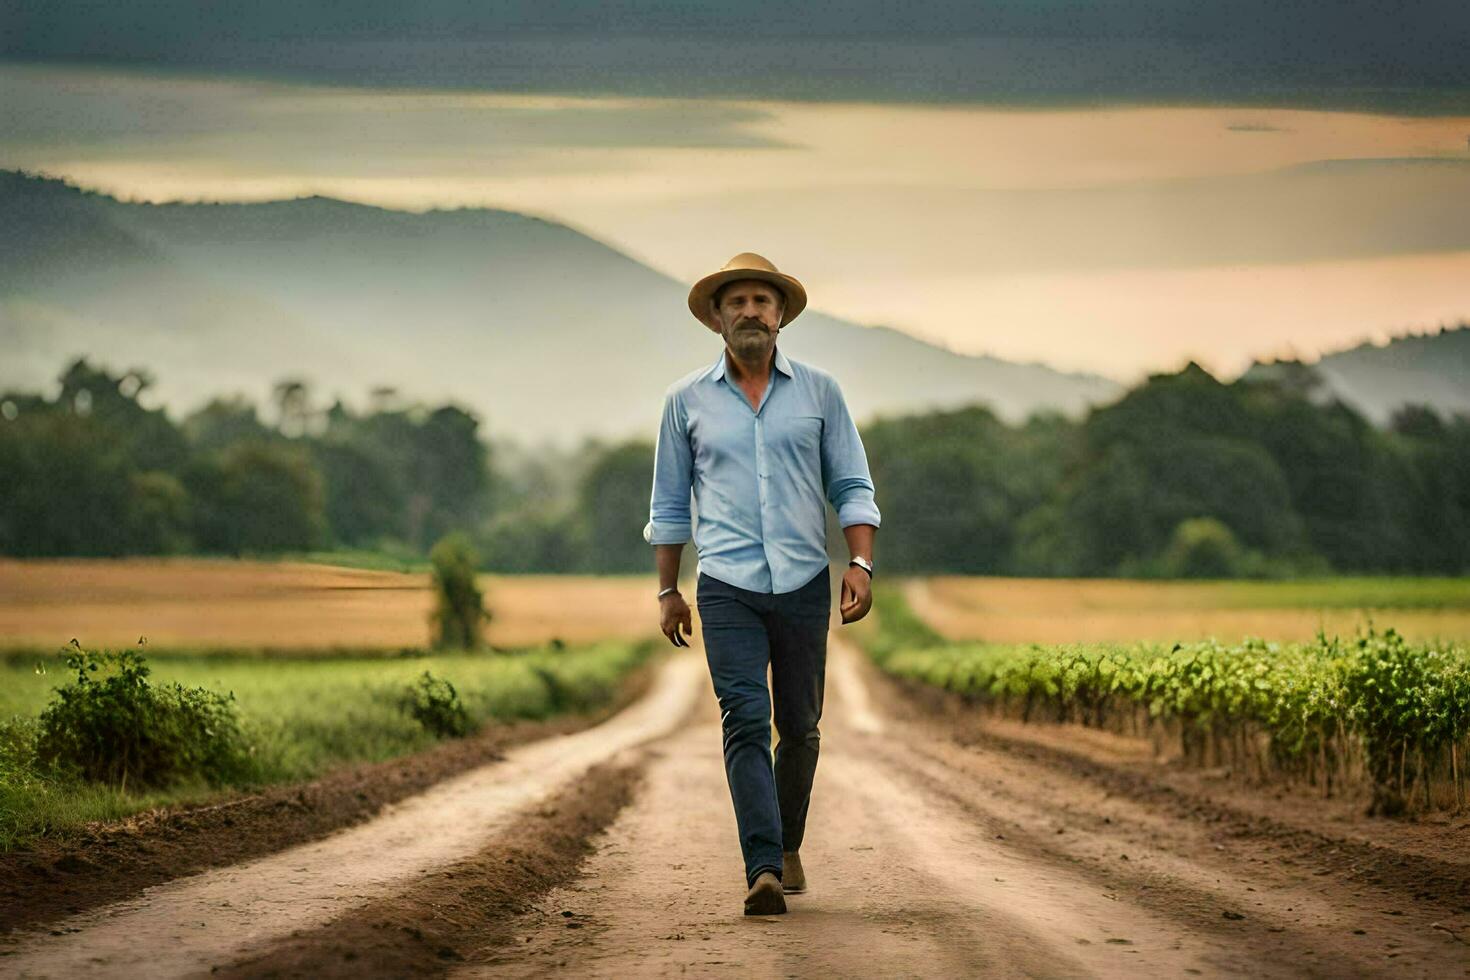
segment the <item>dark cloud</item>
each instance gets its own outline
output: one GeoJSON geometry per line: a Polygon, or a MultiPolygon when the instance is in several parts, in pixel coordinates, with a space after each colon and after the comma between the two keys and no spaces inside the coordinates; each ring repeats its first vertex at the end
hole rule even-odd
{"type": "MultiPolygon", "coordinates": [[[[93,69],[0,64],[0,155],[30,150],[79,158],[189,156],[229,142],[232,159],[289,170],[311,163],[335,172],[412,168],[461,156],[471,168],[488,156],[541,148],[783,148],[788,145],[755,132],[751,125],[766,121],[769,113],[740,104],[663,101],[569,100],[565,103],[477,98],[457,94],[389,93],[359,89],[336,91],[259,83],[228,85],[155,73],[99,72],[93,69]],[[262,131],[271,133],[269,141],[237,138],[262,131]]],[[[522,164],[546,169],[545,160],[522,164]]]]}
{"type": "Polygon", "coordinates": [[[1028,105],[1187,101],[1331,108],[1367,108],[1409,113],[1470,113],[1470,3],[1430,0],[1407,5],[1379,0],[1012,0],[997,2],[831,2],[758,0],[672,4],[630,0],[515,0],[487,5],[461,0],[362,0],[349,4],[287,0],[203,5],[191,0],[128,2],[89,0],[0,0],[0,58],[130,61],[358,84],[453,86],[521,91],[979,102],[1028,105]]]}

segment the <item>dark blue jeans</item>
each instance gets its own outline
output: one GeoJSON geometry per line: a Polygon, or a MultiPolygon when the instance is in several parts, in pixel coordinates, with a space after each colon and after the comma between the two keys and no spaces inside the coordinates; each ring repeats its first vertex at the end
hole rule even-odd
{"type": "Polygon", "coordinates": [[[697,582],[697,602],[708,664],[721,711],[725,769],[735,811],[748,885],[766,869],[781,877],[782,852],[800,849],[819,750],[818,724],[823,702],[826,649],[831,600],[830,573],[825,569],[794,592],[775,594],[747,591],[701,573],[697,582]],[[770,734],[773,702],[775,724],[779,739],[772,764],[770,734]],[[768,663],[771,675],[770,690],[766,683],[768,663]]]}

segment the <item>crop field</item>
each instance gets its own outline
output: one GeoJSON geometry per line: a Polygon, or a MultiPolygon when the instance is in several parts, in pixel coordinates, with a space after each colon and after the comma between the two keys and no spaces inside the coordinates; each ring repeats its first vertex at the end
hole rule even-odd
{"type": "Polygon", "coordinates": [[[1348,637],[1370,622],[1391,626],[1409,640],[1470,640],[1470,579],[1347,578],[1303,581],[1237,581],[1209,582],[998,578],[939,576],[909,580],[903,591],[910,606],[937,632],[953,640],[982,640],[999,643],[1169,642],[1214,639],[1235,643],[1249,636],[1278,641],[1309,641],[1320,630],[1348,637]]]}
{"type": "Polygon", "coordinates": [[[1372,812],[1399,813],[1408,808],[1461,810],[1468,800],[1465,761],[1470,751],[1470,645],[1448,641],[1409,642],[1392,627],[1346,637],[1321,633],[1308,642],[1240,641],[1018,644],[949,641],[907,603],[904,590],[891,589],[876,596],[878,613],[863,634],[868,653],[888,674],[958,694],[977,711],[1022,722],[1078,725],[1151,740],[1157,753],[1197,768],[1223,766],[1237,776],[1259,783],[1295,781],[1316,787],[1323,796],[1355,792],[1370,799],[1372,812]]]}
{"type": "Polygon", "coordinates": [[[405,691],[426,674],[452,686],[469,728],[594,711],[614,702],[625,680],[650,653],[652,578],[484,577],[481,583],[492,618],[485,632],[493,653],[426,653],[433,596],[428,575],[311,564],[186,560],[0,561],[0,778],[0,849],[100,819],[116,819],[156,806],[208,800],[229,789],[277,785],[315,778],[339,766],[388,760],[423,751],[441,739],[405,710],[405,691]],[[176,684],[228,697],[250,752],[249,770],[162,787],[112,787],[71,779],[40,778],[23,762],[42,711],[75,676],[65,665],[69,653],[106,650],[134,650],[145,658],[155,689],[176,684]]]}
{"type": "Polygon", "coordinates": [[[446,961],[466,961],[463,975],[708,975],[735,961],[753,975],[1460,975],[1469,934],[1470,652],[1457,633],[1470,614],[1462,580],[1178,583],[937,578],[878,582],[873,616],[830,632],[822,745],[803,853],[811,884],[755,942],[738,906],[745,884],[721,751],[724,738],[696,623],[693,651],[673,653],[655,634],[652,577],[483,577],[495,651],[428,653],[430,590],[425,574],[287,563],[132,560],[0,563],[0,922],[0,955],[23,974],[443,975],[446,961]],[[215,726],[226,703],[228,744],[184,753],[226,763],[159,784],[85,774],[93,755],[73,753],[67,773],[45,768],[58,746],[94,750],[157,725],[157,734],[215,726]],[[153,694],[94,684],[125,670],[112,661],[83,683],[81,646],[141,653],[153,694]],[[525,741],[494,739],[522,725],[525,741]]]}
{"type": "MultiPolygon", "coordinates": [[[[338,765],[391,759],[428,748],[440,737],[404,709],[406,692],[426,673],[451,685],[471,728],[520,719],[543,719],[565,712],[592,711],[613,701],[626,675],[649,655],[650,644],[614,641],[563,650],[543,649],[515,655],[454,654],[411,656],[304,658],[201,655],[175,651],[148,658],[150,684],[204,689],[231,698],[250,757],[248,771],[227,782],[259,786],[311,779],[338,765]]],[[[171,792],[129,793],[70,780],[22,779],[8,785],[0,779],[0,851],[32,836],[99,819],[114,819],[162,803],[207,798],[211,793],[205,785],[177,786],[171,792]]],[[[0,727],[8,738],[28,735],[58,688],[71,682],[74,674],[59,655],[13,653],[0,660],[0,727]]]]}
{"type": "MultiPolygon", "coordinates": [[[[428,638],[428,618],[433,602],[428,575],[306,564],[190,559],[158,560],[132,559],[111,561],[70,560],[21,562],[0,559],[0,645],[62,646],[75,637],[88,647],[135,645],[141,635],[155,648],[388,648],[424,646],[428,638]]],[[[514,648],[544,644],[558,638],[569,645],[612,638],[637,639],[657,633],[654,576],[618,577],[548,576],[482,576],[481,583],[491,615],[485,640],[495,647],[514,648]]]]}

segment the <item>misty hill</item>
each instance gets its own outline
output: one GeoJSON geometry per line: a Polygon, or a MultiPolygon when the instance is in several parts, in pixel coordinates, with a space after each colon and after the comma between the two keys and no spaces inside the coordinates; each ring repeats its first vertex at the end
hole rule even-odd
{"type": "MultiPolygon", "coordinates": [[[[1310,367],[1323,379],[1327,391],[1351,405],[1380,425],[1388,421],[1396,408],[1408,403],[1431,405],[1443,414],[1470,413],[1470,323],[1433,334],[1401,336],[1382,346],[1367,342],[1352,348],[1324,355],[1310,367]]],[[[1247,373],[1246,377],[1266,377],[1278,368],[1274,363],[1257,363],[1247,373]]]]}
{"type": "MultiPolygon", "coordinates": [[[[0,175],[0,386],[47,389],[68,358],[85,354],[114,368],[146,367],[157,376],[157,396],[180,413],[215,395],[237,390],[263,402],[273,382],[290,375],[310,382],[320,403],[338,395],[358,405],[375,386],[392,386],[407,398],[453,399],[480,412],[491,433],[529,440],[652,435],[665,386],[719,355],[720,340],[687,315],[686,286],[564,225],[491,208],[405,213],[319,197],[254,204],[136,204],[11,170],[0,175]]],[[[1075,414],[1120,392],[1116,382],[1035,365],[955,354],[889,329],[860,327],[809,309],[782,337],[783,350],[835,373],[857,418],[984,402],[1010,421],[1044,408],[1075,414]]]]}

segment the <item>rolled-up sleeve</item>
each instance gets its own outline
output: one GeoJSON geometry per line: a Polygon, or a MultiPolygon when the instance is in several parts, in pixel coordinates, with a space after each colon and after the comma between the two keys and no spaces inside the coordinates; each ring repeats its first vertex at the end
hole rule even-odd
{"type": "Polygon", "coordinates": [[[821,448],[822,474],[825,494],[835,509],[841,528],[860,523],[880,526],[880,513],[875,501],[875,492],[861,438],[848,410],[839,386],[835,380],[830,380],[825,394],[824,419],[821,448]]]}
{"type": "Polygon", "coordinates": [[[645,540],[654,545],[686,543],[691,535],[692,456],[687,429],[687,417],[677,392],[666,393],[655,450],[654,471],[650,508],[650,519],[642,532],[645,540]]]}

